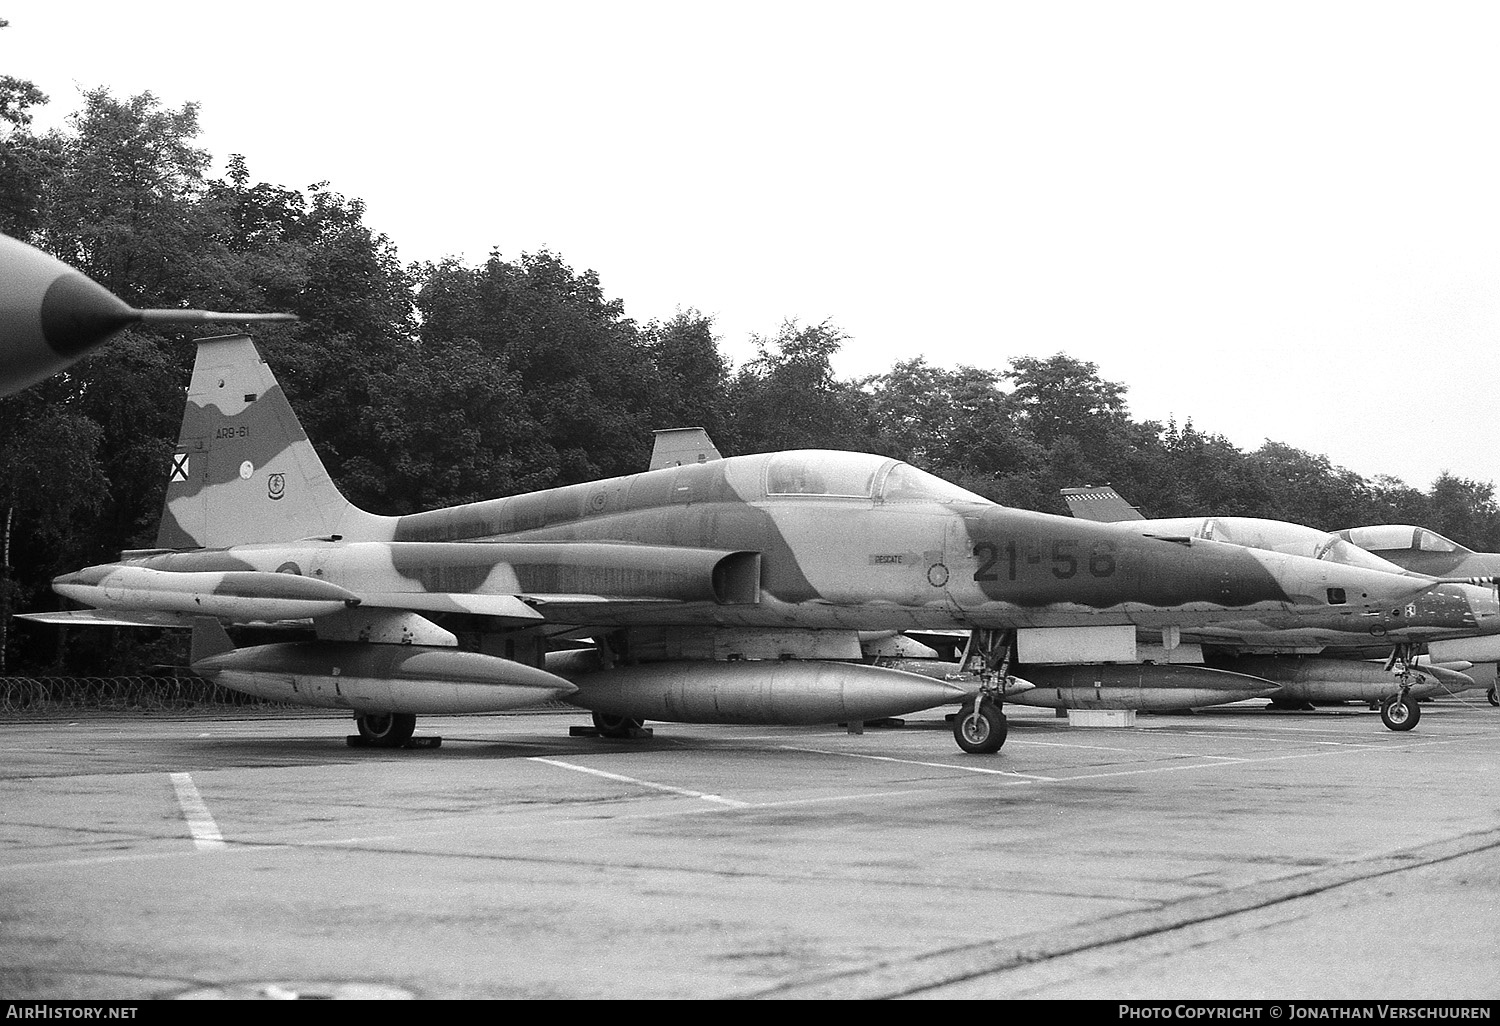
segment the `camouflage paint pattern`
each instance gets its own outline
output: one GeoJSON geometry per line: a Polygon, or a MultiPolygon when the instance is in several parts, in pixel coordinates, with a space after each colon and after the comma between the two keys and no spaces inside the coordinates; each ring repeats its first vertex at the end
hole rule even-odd
{"type": "Polygon", "coordinates": [[[1194,625],[1255,616],[1296,622],[1310,613],[1368,611],[1402,602],[1425,586],[1386,574],[1205,540],[1181,544],[1102,524],[1001,507],[886,457],[827,450],[762,454],[712,460],[401,517],[377,516],[354,508],[335,489],[279,386],[246,336],[200,342],[178,453],[173,458],[159,545],[196,552],[139,556],[136,565],[182,571],[244,569],[301,573],[340,585],[370,602],[399,604],[403,595],[512,595],[532,604],[551,621],[600,625],[647,623],[820,628],[1001,627],[1093,624],[1194,625]],[[519,543],[537,546],[535,559],[524,558],[519,543]],[[634,546],[643,557],[634,563],[623,554],[634,546]]]}

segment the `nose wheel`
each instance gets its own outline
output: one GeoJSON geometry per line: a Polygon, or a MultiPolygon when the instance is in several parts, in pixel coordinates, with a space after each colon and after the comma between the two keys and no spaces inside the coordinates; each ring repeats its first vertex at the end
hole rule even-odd
{"type": "Polygon", "coordinates": [[[1421,713],[1420,706],[1417,701],[1409,696],[1404,687],[1400,693],[1384,702],[1381,707],[1382,721],[1388,729],[1395,731],[1411,730],[1418,723],[1421,713]]]}
{"type": "Polygon", "coordinates": [[[964,704],[954,722],[954,736],[960,748],[969,754],[992,754],[999,751],[1005,742],[1008,730],[1007,720],[998,703],[982,692],[974,699],[964,704]]]}
{"type": "Polygon", "coordinates": [[[1396,646],[1386,664],[1386,669],[1397,674],[1400,684],[1397,695],[1385,700],[1380,707],[1382,721],[1388,729],[1395,731],[1405,731],[1413,729],[1420,719],[1421,711],[1417,700],[1410,696],[1410,689],[1414,679],[1420,676],[1413,672],[1415,661],[1415,650],[1411,644],[1405,643],[1396,646]]]}

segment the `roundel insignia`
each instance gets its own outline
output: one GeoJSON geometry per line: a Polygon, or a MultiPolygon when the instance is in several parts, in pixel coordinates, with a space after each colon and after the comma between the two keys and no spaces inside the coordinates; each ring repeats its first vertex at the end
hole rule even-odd
{"type": "Polygon", "coordinates": [[[242,462],[239,468],[239,475],[241,479],[248,480],[253,474],[253,465],[249,460],[242,462]]]}
{"type": "Polygon", "coordinates": [[[589,505],[592,512],[599,512],[603,510],[607,502],[607,495],[602,491],[593,493],[589,498],[589,505]]]}
{"type": "Polygon", "coordinates": [[[268,497],[273,501],[282,499],[285,493],[285,475],[282,473],[273,473],[268,476],[268,497]]]}

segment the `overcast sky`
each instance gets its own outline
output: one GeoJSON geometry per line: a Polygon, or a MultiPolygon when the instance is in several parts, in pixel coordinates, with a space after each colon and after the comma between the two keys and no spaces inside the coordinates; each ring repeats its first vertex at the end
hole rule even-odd
{"type": "Polygon", "coordinates": [[[1187,421],[1251,450],[1268,438],[1317,453],[1368,478],[1388,473],[1424,490],[1442,470],[1487,482],[1500,478],[1500,122],[1500,5],[1487,3],[935,2],[449,2],[401,3],[12,0],[0,6],[0,72],[35,81],[52,99],[38,124],[61,124],[86,89],[106,85],[121,99],[149,89],[170,107],[195,101],[217,175],[232,152],[245,154],[253,179],[302,190],[317,180],[367,203],[366,224],[390,237],[403,260],[511,258],[544,248],[587,270],[642,323],[690,307],[714,316],[727,355],[740,364],[788,318],[834,324],[850,337],[834,366],[843,377],[884,371],[905,358],[1002,369],[1012,357],[1067,352],[1124,385],[1134,418],[1187,421]]]}

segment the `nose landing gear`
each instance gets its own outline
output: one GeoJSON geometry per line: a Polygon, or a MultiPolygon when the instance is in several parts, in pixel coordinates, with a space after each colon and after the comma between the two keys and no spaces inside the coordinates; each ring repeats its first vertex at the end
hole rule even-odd
{"type": "Polygon", "coordinates": [[[1008,732],[1008,723],[1003,711],[1003,700],[1014,643],[1014,631],[974,630],[971,635],[960,663],[961,671],[978,673],[981,688],[974,697],[964,703],[954,721],[954,737],[960,748],[969,754],[995,754],[1004,745],[1008,732]]]}
{"type": "Polygon", "coordinates": [[[1395,672],[1400,683],[1398,693],[1381,703],[1381,718],[1387,728],[1394,731],[1404,731],[1413,729],[1420,720],[1421,711],[1417,700],[1410,695],[1410,689],[1419,677],[1414,668],[1414,654],[1412,644],[1403,643],[1396,646],[1386,664],[1387,669],[1395,672]]]}

